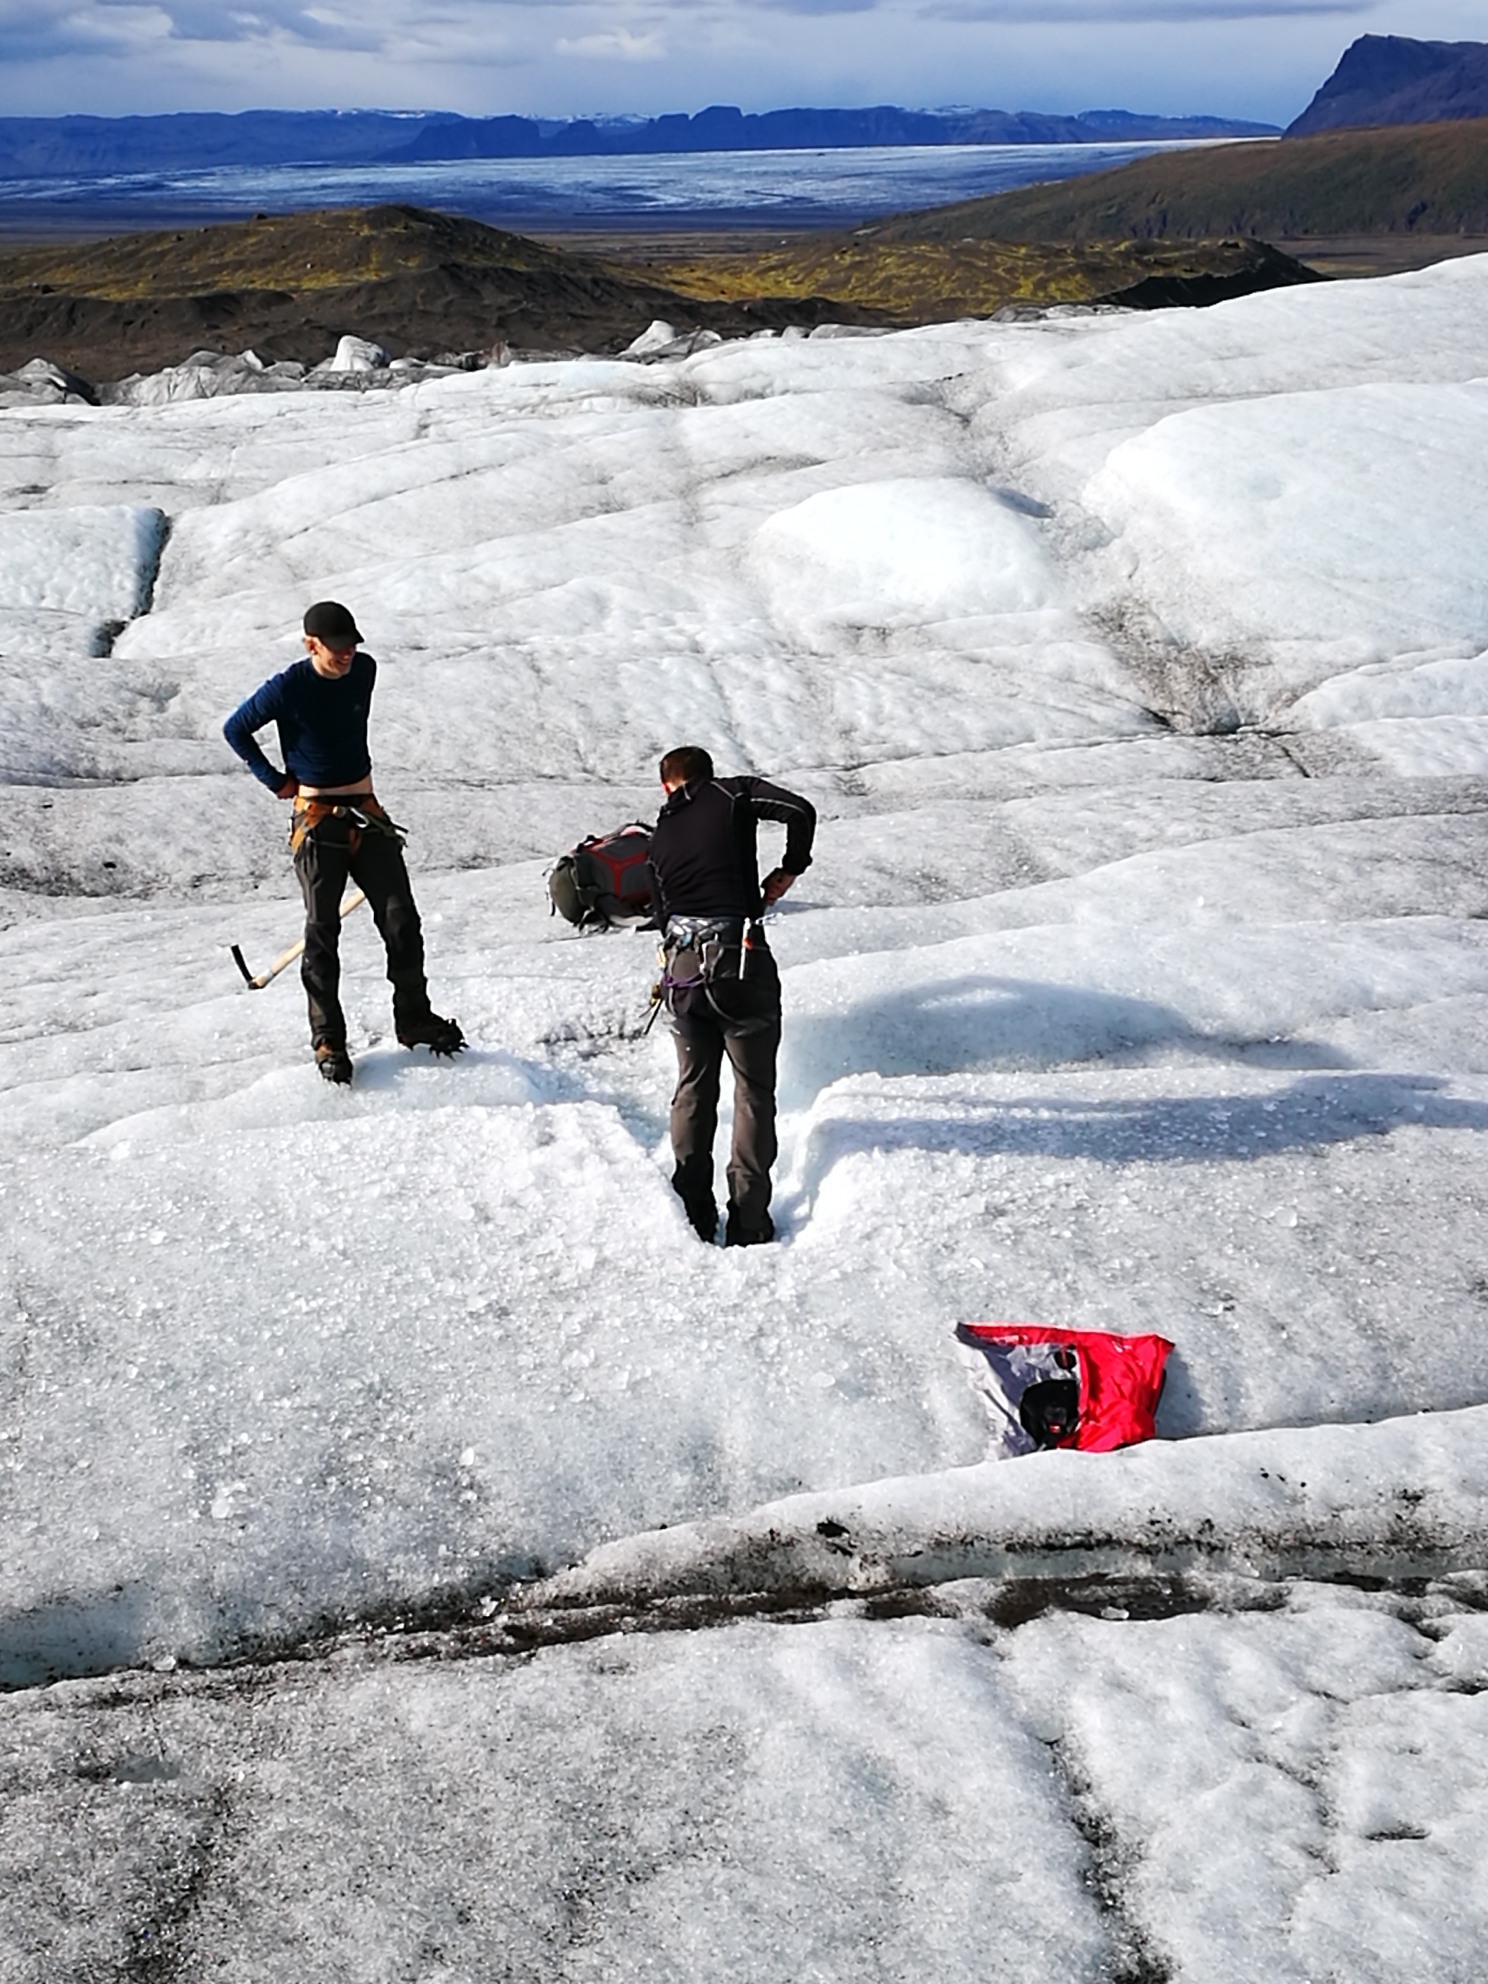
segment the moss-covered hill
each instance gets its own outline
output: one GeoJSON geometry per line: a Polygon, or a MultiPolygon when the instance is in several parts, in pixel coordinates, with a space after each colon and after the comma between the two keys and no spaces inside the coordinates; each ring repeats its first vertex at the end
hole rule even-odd
{"type": "Polygon", "coordinates": [[[0,254],[0,371],[39,355],[99,382],[177,362],[202,347],[318,362],[349,332],[375,339],[396,356],[487,350],[500,341],[526,349],[607,351],[623,347],[655,318],[732,335],[828,320],[869,325],[907,325],[993,312],[1008,305],[1128,300],[1139,303],[1200,302],[1308,277],[1308,272],[1255,242],[1034,247],[960,240],[917,243],[870,235],[796,236],[792,245],[754,254],[701,253],[634,264],[618,256],[569,252],[460,218],[401,205],[319,212],[0,254]]]}
{"type": "MultiPolygon", "coordinates": [[[[345,332],[374,338],[396,355],[488,349],[500,341],[528,348],[602,351],[622,347],[656,317],[680,319],[730,333],[843,316],[845,305],[802,297],[689,304],[646,272],[551,248],[468,220],[402,205],[317,212],[0,254],[0,371],[40,355],[95,380],[180,362],[193,348],[245,349],[313,363],[329,355],[345,332]]],[[[855,322],[879,322],[873,312],[847,311],[855,322]]]]}
{"type": "Polygon", "coordinates": [[[1276,141],[1253,141],[1156,154],[1108,172],[894,217],[858,237],[881,245],[986,240],[1008,243],[1104,243],[1137,239],[1178,241],[1244,237],[1269,241],[1393,232],[1488,235],[1488,118],[1442,124],[1339,131],[1276,141]]]}

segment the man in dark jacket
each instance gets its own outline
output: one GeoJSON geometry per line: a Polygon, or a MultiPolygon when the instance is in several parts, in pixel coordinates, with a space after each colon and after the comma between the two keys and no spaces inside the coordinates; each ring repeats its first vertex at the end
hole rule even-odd
{"type": "Polygon", "coordinates": [[[661,780],[667,796],[650,847],[655,913],[663,934],[665,996],[675,1036],[679,1075],[669,1117],[674,1159],[673,1185],[698,1236],[711,1244],[717,1224],[712,1152],[724,1055],[734,1069],[734,1108],[725,1245],[749,1245],[773,1240],[770,1170],[776,1156],[775,1085],[781,1022],[780,977],[759,919],[809,865],[817,815],[808,801],[758,777],[715,778],[710,754],[698,747],[680,747],[661,759],[661,780]],[[760,818],[784,823],[787,836],[783,861],[760,884],[756,840],[760,818]]]}
{"type": "Polygon", "coordinates": [[[426,1045],[434,1054],[453,1055],[465,1045],[459,1025],[432,1012],[426,986],[421,926],[402,854],[402,836],[373,795],[367,728],[377,663],[359,649],[360,635],[346,606],[326,600],[311,606],[303,616],[305,659],[267,681],[227,719],[223,732],[230,746],[277,798],[293,800],[290,844],[307,911],[301,975],[307,996],[312,1045],[321,1074],[332,1083],[350,1083],[353,1075],[339,995],[340,903],[349,878],[364,892],[386,948],[396,1036],[404,1046],[426,1045]],[[275,722],[286,770],[276,769],[257,743],[255,732],[275,722]]]}

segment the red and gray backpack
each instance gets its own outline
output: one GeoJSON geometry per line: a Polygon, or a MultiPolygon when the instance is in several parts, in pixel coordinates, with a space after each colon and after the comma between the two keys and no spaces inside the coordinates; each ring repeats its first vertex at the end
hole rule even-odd
{"type": "Polygon", "coordinates": [[[648,827],[633,822],[608,833],[589,837],[560,857],[547,877],[552,908],[577,927],[606,927],[644,922],[653,910],[648,862],[651,833],[648,827]]]}

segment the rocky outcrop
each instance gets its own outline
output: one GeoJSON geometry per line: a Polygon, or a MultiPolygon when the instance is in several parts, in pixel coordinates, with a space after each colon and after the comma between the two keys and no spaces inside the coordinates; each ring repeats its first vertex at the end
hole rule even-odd
{"type": "Polygon", "coordinates": [[[1206,251],[1202,258],[1173,257],[1167,267],[1154,267],[1133,284],[1109,292],[1100,300],[1121,307],[1141,309],[1199,308],[1272,289],[1326,279],[1267,243],[1251,240],[1203,244],[1206,251]]]}

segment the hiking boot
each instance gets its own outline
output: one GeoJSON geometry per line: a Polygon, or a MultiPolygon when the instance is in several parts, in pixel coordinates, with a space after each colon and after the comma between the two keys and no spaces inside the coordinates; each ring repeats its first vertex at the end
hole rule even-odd
{"type": "Polygon", "coordinates": [[[718,1219],[716,1204],[710,1197],[707,1201],[683,1201],[683,1208],[690,1224],[700,1240],[709,1245],[715,1244],[718,1219]]]}
{"type": "Polygon", "coordinates": [[[727,1216],[724,1243],[725,1247],[758,1245],[773,1241],[775,1234],[774,1224],[768,1212],[759,1215],[757,1219],[747,1221],[731,1207],[727,1216]]]}
{"type": "Polygon", "coordinates": [[[347,1085],[353,1081],[353,1065],[344,1047],[323,1042],[316,1044],[314,1051],[318,1070],[324,1080],[334,1085],[347,1085]]]}
{"type": "Polygon", "coordinates": [[[410,1049],[426,1045],[435,1056],[451,1057],[462,1051],[466,1044],[462,1031],[455,1020],[442,1018],[431,1012],[417,1019],[398,1024],[396,1030],[398,1043],[410,1049]]]}

